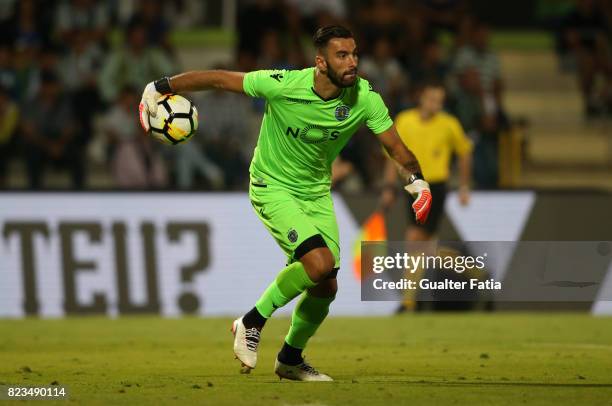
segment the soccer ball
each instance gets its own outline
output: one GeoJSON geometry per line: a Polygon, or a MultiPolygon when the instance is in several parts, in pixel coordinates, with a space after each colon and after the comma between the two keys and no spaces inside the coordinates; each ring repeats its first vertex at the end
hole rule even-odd
{"type": "Polygon", "coordinates": [[[149,116],[150,133],[152,137],[161,142],[173,145],[187,141],[195,132],[198,126],[198,114],[197,110],[191,101],[182,96],[175,94],[167,94],[161,96],[157,101],[158,107],[156,117],[149,116]]]}

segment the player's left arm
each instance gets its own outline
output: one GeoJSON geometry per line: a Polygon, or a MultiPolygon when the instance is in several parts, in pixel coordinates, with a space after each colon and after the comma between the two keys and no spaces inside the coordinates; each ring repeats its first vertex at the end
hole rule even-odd
{"type": "Polygon", "coordinates": [[[426,221],[431,207],[431,202],[432,198],[428,183],[424,180],[418,160],[412,152],[402,142],[390,117],[389,112],[381,96],[370,88],[370,90],[367,94],[368,112],[366,123],[372,132],[377,135],[390,157],[397,163],[399,174],[408,182],[404,189],[413,196],[415,200],[412,206],[415,213],[415,218],[417,223],[422,224],[426,221]]]}
{"type": "Polygon", "coordinates": [[[468,205],[470,198],[470,183],[472,167],[472,155],[473,147],[472,143],[466,135],[459,121],[456,117],[450,117],[449,125],[452,147],[458,157],[457,161],[458,164],[460,185],[459,192],[459,200],[462,205],[468,205]]]}
{"type": "Polygon", "coordinates": [[[419,163],[416,157],[404,144],[401,140],[394,125],[377,135],[389,155],[395,162],[399,173],[407,182],[405,190],[413,196],[415,200],[412,206],[415,213],[417,223],[423,224],[427,219],[431,206],[432,198],[428,183],[424,180],[419,163]]]}
{"type": "Polygon", "coordinates": [[[459,200],[462,205],[467,205],[470,200],[470,183],[472,167],[472,157],[471,153],[467,153],[458,157],[458,165],[460,177],[459,200]]]}

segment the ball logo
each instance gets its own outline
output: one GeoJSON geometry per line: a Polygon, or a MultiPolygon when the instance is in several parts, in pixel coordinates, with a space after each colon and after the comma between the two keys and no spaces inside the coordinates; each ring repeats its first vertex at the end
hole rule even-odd
{"type": "Polygon", "coordinates": [[[335,118],[339,121],[343,121],[349,117],[350,113],[350,108],[345,105],[341,105],[335,108],[335,118]]]}

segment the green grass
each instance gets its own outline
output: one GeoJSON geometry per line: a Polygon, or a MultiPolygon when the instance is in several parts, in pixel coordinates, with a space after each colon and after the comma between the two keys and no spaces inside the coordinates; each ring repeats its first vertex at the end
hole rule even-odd
{"type": "Polygon", "coordinates": [[[612,319],[573,314],[444,314],[380,318],[334,318],[327,320],[309,347],[307,355],[314,365],[335,378],[336,382],[312,384],[281,381],[272,373],[273,361],[287,327],[288,319],[272,319],[264,331],[258,367],[249,375],[241,375],[231,352],[230,319],[198,319],[123,318],[114,320],[100,318],[79,318],[64,320],[24,320],[0,321],[0,380],[3,384],[48,385],[55,380],[70,388],[72,401],[89,404],[143,404],[196,403],[200,404],[339,405],[356,404],[363,405],[528,404],[608,404],[612,398],[612,319]]]}

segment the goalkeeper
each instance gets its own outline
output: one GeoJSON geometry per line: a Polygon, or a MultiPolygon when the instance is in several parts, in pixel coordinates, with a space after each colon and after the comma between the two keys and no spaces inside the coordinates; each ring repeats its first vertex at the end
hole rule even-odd
{"type": "Polygon", "coordinates": [[[287,256],[287,265],[263,293],[252,309],[233,323],[234,353],[247,372],[256,366],[258,346],[262,329],[275,310],[300,297],[293,313],[290,328],[275,363],[275,373],[282,378],[305,381],[332,381],[330,377],[320,372],[305,362],[301,352],[327,315],[337,290],[336,277],[340,261],[338,228],[330,192],[331,163],[350,138],[363,123],[375,134],[394,160],[407,183],[406,190],[416,199],[412,205],[417,223],[425,222],[432,203],[428,183],[423,179],[417,159],[401,142],[381,97],[357,74],[358,58],[356,44],[350,31],[340,26],[328,26],[317,30],[313,39],[317,51],[314,67],[301,70],[264,70],[245,73],[214,70],[185,72],[171,78],[165,77],[148,84],[144,90],[140,107],[141,124],[148,132],[148,115],[155,116],[157,109],[156,101],[162,94],[214,89],[226,90],[266,99],[266,106],[258,141],[250,167],[250,199],[255,212],[287,256]]]}

